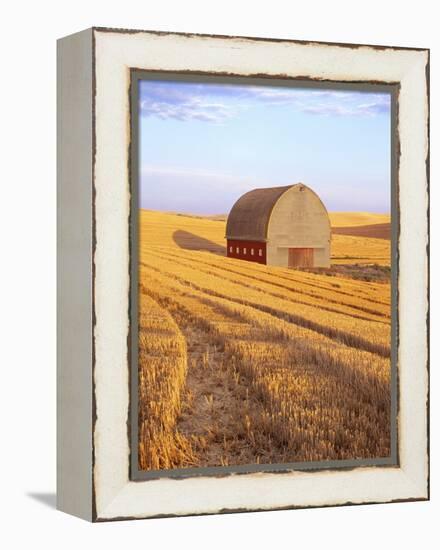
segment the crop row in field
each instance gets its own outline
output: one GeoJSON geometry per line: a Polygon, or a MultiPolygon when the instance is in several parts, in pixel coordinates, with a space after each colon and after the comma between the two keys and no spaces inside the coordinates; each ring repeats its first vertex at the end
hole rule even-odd
{"type": "Polygon", "coordinates": [[[220,276],[230,281],[239,282],[245,286],[256,287],[274,296],[289,299],[295,302],[317,306],[325,310],[338,312],[360,318],[389,322],[390,312],[390,306],[384,303],[372,302],[364,298],[351,295],[347,293],[342,294],[334,289],[312,289],[307,285],[297,281],[287,280],[282,280],[277,272],[268,274],[254,269],[243,261],[231,259],[227,261],[202,253],[177,253],[171,250],[157,251],[151,252],[166,259],[194,267],[208,275],[220,276]]]}
{"type": "Polygon", "coordinates": [[[139,296],[139,360],[138,385],[139,413],[138,421],[139,431],[139,468],[144,469],[163,469],[175,467],[182,463],[191,461],[191,448],[187,441],[176,432],[175,425],[181,406],[181,392],[186,380],[187,362],[186,342],[170,314],[158,305],[150,296],[141,292],[139,296]]]}
{"type": "Polygon", "coordinates": [[[195,268],[162,258],[152,253],[143,257],[142,265],[147,265],[161,272],[170,274],[179,279],[187,282],[207,293],[229,298],[252,306],[263,311],[269,312],[332,337],[343,343],[387,356],[389,355],[389,325],[379,322],[361,320],[345,314],[332,312],[272,295],[256,287],[245,286],[225,279],[221,276],[208,275],[195,268]]]}
{"type": "Polygon", "coordinates": [[[332,301],[350,304],[365,304],[369,308],[373,304],[390,306],[390,289],[388,284],[360,281],[334,276],[295,270],[284,268],[275,268],[268,266],[221,256],[203,251],[183,250],[176,247],[156,247],[151,250],[183,258],[196,260],[205,264],[218,266],[226,270],[231,270],[261,278],[284,285],[288,288],[295,288],[314,296],[333,299],[332,301]]]}
{"type": "Polygon", "coordinates": [[[253,418],[254,426],[249,426],[249,431],[269,434],[289,455],[291,460],[313,460],[375,456],[385,456],[389,449],[389,369],[386,360],[375,355],[339,345],[324,337],[243,305],[206,295],[161,275],[149,272],[149,285],[142,287],[172,313],[177,309],[185,311],[185,315],[192,316],[217,338],[229,354],[231,368],[236,368],[248,381],[252,392],[256,393],[265,405],[265,410],[258,419],[253,418]]]}

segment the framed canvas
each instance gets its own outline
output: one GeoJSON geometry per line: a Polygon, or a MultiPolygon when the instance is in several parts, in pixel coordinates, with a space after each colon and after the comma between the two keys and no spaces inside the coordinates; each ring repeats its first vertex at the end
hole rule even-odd
{"type": "Polygon", "coordinates": [[[98,521],[420,500],[429,499],[429,301],[428,297],[429,209],[429,51],[424,49],[93,28],[58,40],[58,484],[58,509],[91,521],[98,521]]]}

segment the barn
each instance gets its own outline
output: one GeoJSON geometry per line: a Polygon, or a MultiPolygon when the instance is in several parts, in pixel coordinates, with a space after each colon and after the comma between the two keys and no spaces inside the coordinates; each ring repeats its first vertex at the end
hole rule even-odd
{"type": "Polygon", "coordinates": [[[314,191],[302,183],[287,186],[255,189],[242,195],[233,206],[227,220],[226,230],[227,248],[227,256],[268,265],[284,267],[330,267],[330,252],[331,232],[329,216],[323,202],[314,191]]]}

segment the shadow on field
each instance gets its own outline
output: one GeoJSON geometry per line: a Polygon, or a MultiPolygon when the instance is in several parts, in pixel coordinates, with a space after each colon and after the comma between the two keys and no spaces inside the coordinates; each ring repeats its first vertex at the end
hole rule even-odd
{"type": "Polygon", "coordinates": [[[175,242],[179,247],[183,249],[194,250],[202,250],[211,252],[220,255],[226,255],[226,247],[204,238],[189,232],[181,230],[178,230],[173,233],[173,238],[175,242]]]}

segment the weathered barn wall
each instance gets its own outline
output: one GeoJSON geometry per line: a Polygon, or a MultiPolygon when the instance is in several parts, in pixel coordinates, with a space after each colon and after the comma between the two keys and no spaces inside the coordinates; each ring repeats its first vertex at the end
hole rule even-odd
{"type": "Polygon", "coordinates": [[[227,239],[227,256],[233,258],[250,261],[262,264],[266,264],[266,260],[267,256],[266,251],[266,243],[257,241],[247,240],[227,239]]]}
{"type": "Polygon", "coordinates": [[[317,195],[309,188],[301,184],[293,186],[278,199],[273,208],[269,221],[267,235],[267,264],[284,267],[288,266],[288,248],[314,248],[314,267],[330,267],[330,243],[331,235],[329,218],[326,209],[317,195]]]}

